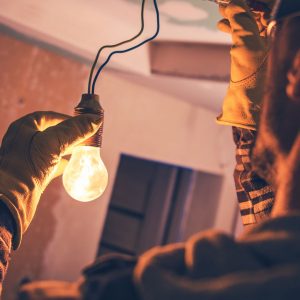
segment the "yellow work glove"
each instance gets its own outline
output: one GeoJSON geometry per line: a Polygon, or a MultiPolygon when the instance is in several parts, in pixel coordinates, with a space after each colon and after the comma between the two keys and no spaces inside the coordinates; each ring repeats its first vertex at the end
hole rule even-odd
{"type": "Polygon", "coordinates": [[[268,51],[269,47],[266,32],[267,24],[271,9],[274,6],[275,0],[262,0],[270,9],[266,12],[251,12],[244,0],[234,0],[226,7],[220,7],[220,13],[225,19],[221,20],[218,25],[219,29],[232,35],[231,62],[231,81],[226,95],[224,101],[221,115],[217,119],[217,123],[222,124],[256,130],[259,119],[262,99],[264,92],[268,51]]]}
{"type": "Polygon", "coordinates": [[[13,245],[14,249],[18,248],[23,234],[28,227],[35,213],[40,198],[43,192],[52,179],[62,173],[67,161],[61,157],[70,153],[73,147],[91,136],[98,130],[101,122],[96,115],[89,114],[72,117],[52,112],[35,112],[20,119],[11,124],[3,139],[0,151],[0,200],[5,203],[12,215],[15,221],[15,232],[13,240],[13,245]]]}

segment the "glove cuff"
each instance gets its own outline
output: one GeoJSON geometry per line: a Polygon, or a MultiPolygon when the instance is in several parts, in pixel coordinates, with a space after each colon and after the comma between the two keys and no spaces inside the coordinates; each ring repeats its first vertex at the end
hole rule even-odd
{"type": "Polygon", "coordinates": [[[32,186],[34,185],[33,181],[26,184],[24,182],[22,179],[23,175],[21,169],[14,177],[7,171],[0,170],[0,201],[2,201],[10,211],[15,222],[15,230],[13,238],[13,248],[14,250],[18,249],[21,243],[23,233],[25,232],[29,225],[32,219],[36,206],[34,203],[35,201],[30,205],[28,205],[28,199],[36,198],[40,196],[36,189],[31,189],[27,186],[32,186]]]}
{"type": "Polygon", "coordinates": [[[253,130],[256,131],[257,129],[257,128],[256,124],[250,125],[252,124],[244,123],[237,123],[236,120],[226,120],[223,118],[223,114],[222,114],[216,118],[216,123],[220,125],[225,125],[233,127],[237,127],[245,129],[253,130]]]}
{"type": "Polygon", "coordinates": [[[22,220],[17,208],[14,205],[4,194],[0,193],[0,201],[6,205],[6,206],[10,212],[14,220],[15,224],[15,230],[13,236],[12,245],[14,250],[17,250],[19,247],[21,243],[23,230],[22,221],[22,220]]]}

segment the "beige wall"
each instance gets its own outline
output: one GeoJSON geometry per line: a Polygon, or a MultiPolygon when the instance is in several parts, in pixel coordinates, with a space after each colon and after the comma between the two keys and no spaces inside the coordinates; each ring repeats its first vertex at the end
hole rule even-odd
{"type": "MultiPolygon", "coordinates": [[[[69,198],[62,186],[60,178],[51,184],[43,196],[36,218],[25,236],[21,249],[14,255],[6,285],[6,297],[12,299],[11,294],[20,279],[26,276],[36,279],[62,279],[73,280],[78,278],[81,269],[94,259],[98,244],[119,160],[120,154],[124,153],[144,158],[166,162],[216,174],[224,174],[225,182],[220,204],[223,208],[215,222],[216,226],[228,231],[231,227],[235,208],[232,177],[233,151],[230,128],[218,127],[214,121],[215,113],[187,103],[179,99],[134,82],[115,72],[106,71],[98,84],[98,92],[106,112],[104,141],[102,155],[110,174],[110,184],[102,199],[86,204],[79,203],[69,198]]],[[[18,117],[35,110],[52,110],[71,114],[85,87],[89,67],[79,62],[5,35],[0,33],[0,99],[1,111],[0,132],[2,137],[8,124],[18,117]]]]}

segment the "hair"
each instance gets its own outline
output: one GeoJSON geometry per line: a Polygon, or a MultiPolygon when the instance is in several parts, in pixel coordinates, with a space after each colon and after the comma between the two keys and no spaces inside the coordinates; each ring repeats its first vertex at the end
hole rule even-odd
{"type": "Polygon", "coordinates": [[[259,131],[255,147],[253,150],[253,164],[256,172],[276,189],[276,155],[278,151],[289,152],[300,129],[300,108],[289,99],[286,93],[286,88],[288,83],[287,74],[292,67],[296,56],[300,48],[299,27],[300,29],[300,15],[289,19],[288,18],[278,22],[275,33],[269,56],[267,76],[259,131]],[[285,120],[287,114],[289,117],[289,121],[285,120]]]}
{"type": "MultiPolygon", "coordinates": [[[[275,36],[270,52],[270,56],[269,60],[265,94],[265,104],[269,103],[271,106],[274,101],[287,98],[286,89],[288,83],[287,74],[292,67],[295,58],[300,48],[299,27],[300,29],[300,16],[289,19],[279,21],[276,29],[275,36]]],[[[268,117],[272,116],[276,119],[272,124],[276,132],[280,131],[281,117],[283,117],[283,111],[281,105],[274,105],[272,112],[268,117]]],[[[284,105],[284,101],[280,101],[284,105]]]]}

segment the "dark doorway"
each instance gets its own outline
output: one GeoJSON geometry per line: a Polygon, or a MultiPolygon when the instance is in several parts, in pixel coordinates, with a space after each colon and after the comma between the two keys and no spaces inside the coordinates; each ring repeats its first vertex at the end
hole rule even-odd
{"type": "Polygon", "coordinates": [[[222,177],[181,167],[138,158],[122,154],[120,161],[103,233],[99,246],[98,255],[115,252],[133,255],[137,255],[156,245],[162,245],[167,243],[183,241],[191,235],[199,231],[213,226],[217,208],[222,181],[222,177]]]}

